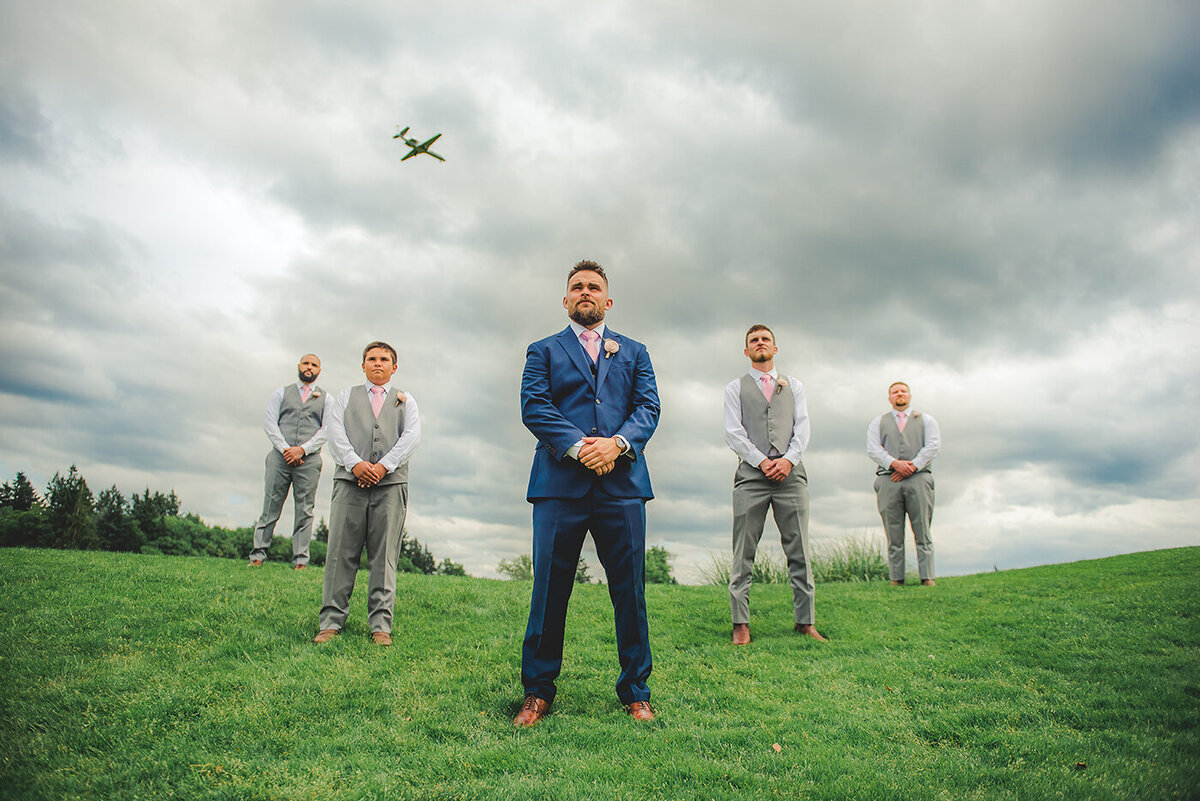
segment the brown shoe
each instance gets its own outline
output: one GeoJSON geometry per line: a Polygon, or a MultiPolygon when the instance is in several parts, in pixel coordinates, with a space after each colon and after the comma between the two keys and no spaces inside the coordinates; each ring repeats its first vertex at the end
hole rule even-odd
{"type": "Polygon", "coordinates": [[[822,642],[826,642],[828,640],[818,632],[813,624],[796,624],[794,630],[799,633],[806,635],[822,642]]]}
{"type": "Polygon", "coordinates": [[[931,579],[921,579],[921,586],[935,586],[936,584],[935,580],[931,579]]]}
{"type": "Polygon", "coordinates": [[[521,709],[514,719],[513,725],[519,727],[529,727],[534,725],[549,712],[550,702],[531,693],[526,695],[521,709]]]}
{"type": "Polygon", "coordinates": [[[327,642],[340,634],[340,630],[334,629],[321,629],[312,641],[315,643],[323,643],[327,642]]]}
{"type": "Polygon", "coordinates": [[[894,580],[890,581],[890,586],[903,586],[904,584],[904,580],[894,580]]]}
{"type": "Polygon", "coordinates": [[[733,645],[747,645],[752,641],[748,624],[736,624],[733,626],[732,639],[733,645]]]}
{"type": "Polygon", "coordinates": [[[263,560],[253,559],[249,561],[249,567],[259,567],[263,565],[263,560]]]}
{"type": "Polygon", "coordinates": [[[302,570],[307,568],[307,564],[295,564],[293,567],[294,570],[302,570]]]}
{"type": "Polygon", "coordinates": [[[392,639],[390,633],[381,631],[374,631],[371,636],[373,643],[377,645],[388,647],[392,646],[392,639]]]}
{"type": "Polygon", "coordinates": [[[625,706],[627,713],[636,720],[645,721],[651,721],[655,720],[655,715],[649,701],[637,701],[625,706]]]}

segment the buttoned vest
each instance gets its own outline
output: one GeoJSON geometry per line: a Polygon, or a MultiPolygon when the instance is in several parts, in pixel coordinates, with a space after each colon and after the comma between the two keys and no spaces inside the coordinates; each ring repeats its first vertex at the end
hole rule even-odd
{"type": "MultiPolygon", "coordinates": [[[[904,432],[900,432],[893,413],[889,412],[882,415],[879,421],[880,443],[884,450],[895,459],[906,461],[912,461],[924,445],[925,439],[924,418],[918,413],[907,412],[908,417],[904,432]]],[[[887,469],[880,468],[879,473],[891,472],[887,469]]],[[[930,471],[927,465],[922,471],[930,471]]]]}
{"type": "Polygon", "coordinates": [[[779,389],[779,381],[769,405],[764,395],[760,383],[746,373],[741,379],[740,392],[742,423],[751,442],[769,458],[777,458],[786,452],[794,432],[794,395],[789,382],[779,389]]]}
{"type": "Polygon", "coordinates": [[[281,434],[289,446],[301,445],[311,439],[321,427],[325,401],[325,394],[317,385],[311,385],[312,394],[307,402],[302,402],[299,389],[294,383],[285,387],[279,413],[278,424],[281,434]]]}
{"type": "MultiPolygon", "coordinates": [[[[404,431],[405,413],[405,402],[395,388],[389,389],[377,419],[373,413],[368,392],[364,385],[352,387],[343,418],[346,434],[356,454],[365,461],[376,464],[392,449],[404,431]]],[[[386,475],[377,486],[407,483],[409,465],[405,462],[386,475]]],[[[356,481],[352,473],[339,465],[335,473],[335,479],[356,481]]]]}

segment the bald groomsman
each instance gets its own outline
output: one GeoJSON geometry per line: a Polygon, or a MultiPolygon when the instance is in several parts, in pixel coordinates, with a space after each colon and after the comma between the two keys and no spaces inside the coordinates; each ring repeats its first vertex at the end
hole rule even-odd
{"type": "Polygon", "coordinates": [[[748,645],[751,639],[749,625],[749,594],[754,560],[763,529],[768,508],[772,510],[788,565],[793,594],[795,631],[820,641],[826,640],[814,627],[814,590],[808,538],[808,484],[802,458],[811,434],[804,387],[795,377],[779,375],[772,360],[778,351],[772,330],[760,324],[751,326],[746,335],[744,353],[750,360],[750,370],[727,385],[724,394],[724,439],[740,459],[733,484],[733,556],[729,588],[733,627],[732,640],[735,645],[748,645]]]}
{"type": "Polygon", "coordinates": [[[282,508],[290,488],[293,495],[295,509],[292,539],[293,569],[305,569],[308,565],[315,495],[322,466],[320,451],[327,437],[323,421],[325,395],[315,382],[321,371],[321,362],[315,354],[305,354],[298,364],[298,381],[276,390],[270,398],[265,412],[264,429],[274,449],[267,454],[263,511],[254,529],[250,566],[261,566],[266,558],[282,508]]]}
{"type": "Polygon", "coordinates": [[[391,345],[378,341],[368,344],[363,352],[364,383],[347,388],[331,400],[327,420],[330,449],[336,465],[330,516],[330,528],[318,632],[313,642],[324,643],[341,633],[348,616],[350,599],[364,546],[368,557],[368,622],[375,645],[391,646],[397,563],[408,498],[408,462],[420,440],[421,428],[416,400],[390,383],[397,369],[397,353],[391,345]]]}
{"type": "Polygon", "coordinates": [[[877,496],[877,506],[887,535],[889,572],[892,586],[905,583],[905,517],[909,520],[914,535],[921,585],[934,586],[934,558],[930,530],[934,504],[934,479],[929,467],[940,449],[940,431],[936,420],[928,414],[910,411],[911,395],[907,383],[895,382],[888,388],[888,398],[893,410],[871,421],[867,431],[867,454],[878,465],[874,485],[877,496]]]}

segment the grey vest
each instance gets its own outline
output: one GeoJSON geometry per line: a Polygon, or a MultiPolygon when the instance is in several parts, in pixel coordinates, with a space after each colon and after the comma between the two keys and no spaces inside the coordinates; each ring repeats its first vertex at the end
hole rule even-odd
{"type": "Polygon", "coordinates": [[[317,385],[311,385],[312,393],[307,402],[302,402],[298,387],[294,383],[285,387],[279,411],[278,423],[281,434],[289,446],[301,445],[311,439],[321,427],[325,402],[325,393],[317,385]]]}
{"type": "Polygon", "coordinates": [[[770,458],[777,458],[785,453],[792,438],[794,430],[794,395],[789,382],[781,391],[777,385],[769,405],[758,382],[746,374],[741,379],[740,394],[742,423],[751,442],[764,454],[770,458]]]}
{"type": "MultiPolygon", "coordinates": [[[[879,429],[881,446],[895,459],[911,462],[925,444],[925,433],[924,418],[918,413],[909,412],[904,432],[900,431],[892,412],[887,412],[880,417],[879,429]]],[[[877,474],[891,473],[890,469],[878,468],[877,474]]],[[[930,472],[927,465],[921,472],[930,472]]]]}
{"type": "MultiPolygon", "coordinates": [[[[405,413],[405,404],[397,390],[393,388],[388,391],[378,417],[374,416],[366,386],[359,385],[352,388],[343,419],[346,434],[356,454],[365,461],[376,464],[392,449],[404,431],[405,413]]],[[[384,477],[377,486],[407,483],[408,465],[406,461],[384,477]]],[[[333,478],[352,481],[356,480],[352,473],[339,465],[333,478]]]]}

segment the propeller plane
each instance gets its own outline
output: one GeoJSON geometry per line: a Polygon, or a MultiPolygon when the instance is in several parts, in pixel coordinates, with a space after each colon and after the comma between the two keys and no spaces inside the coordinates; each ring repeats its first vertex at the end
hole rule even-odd
{"type": "Polygon", "coordinates": [[[409,153],[404,156],[401,161],[406,160],[420,154],[425,154],[444,162],[446,161],[442,156],[428,149],[442,134],[438,133],[431,138],[424,142],[420,142],[415,138],[411,138],[405,137],[409,130],[408,125],[393,136],[394,139],[401,139],[405,145],[411,148],[409,153]]]}

